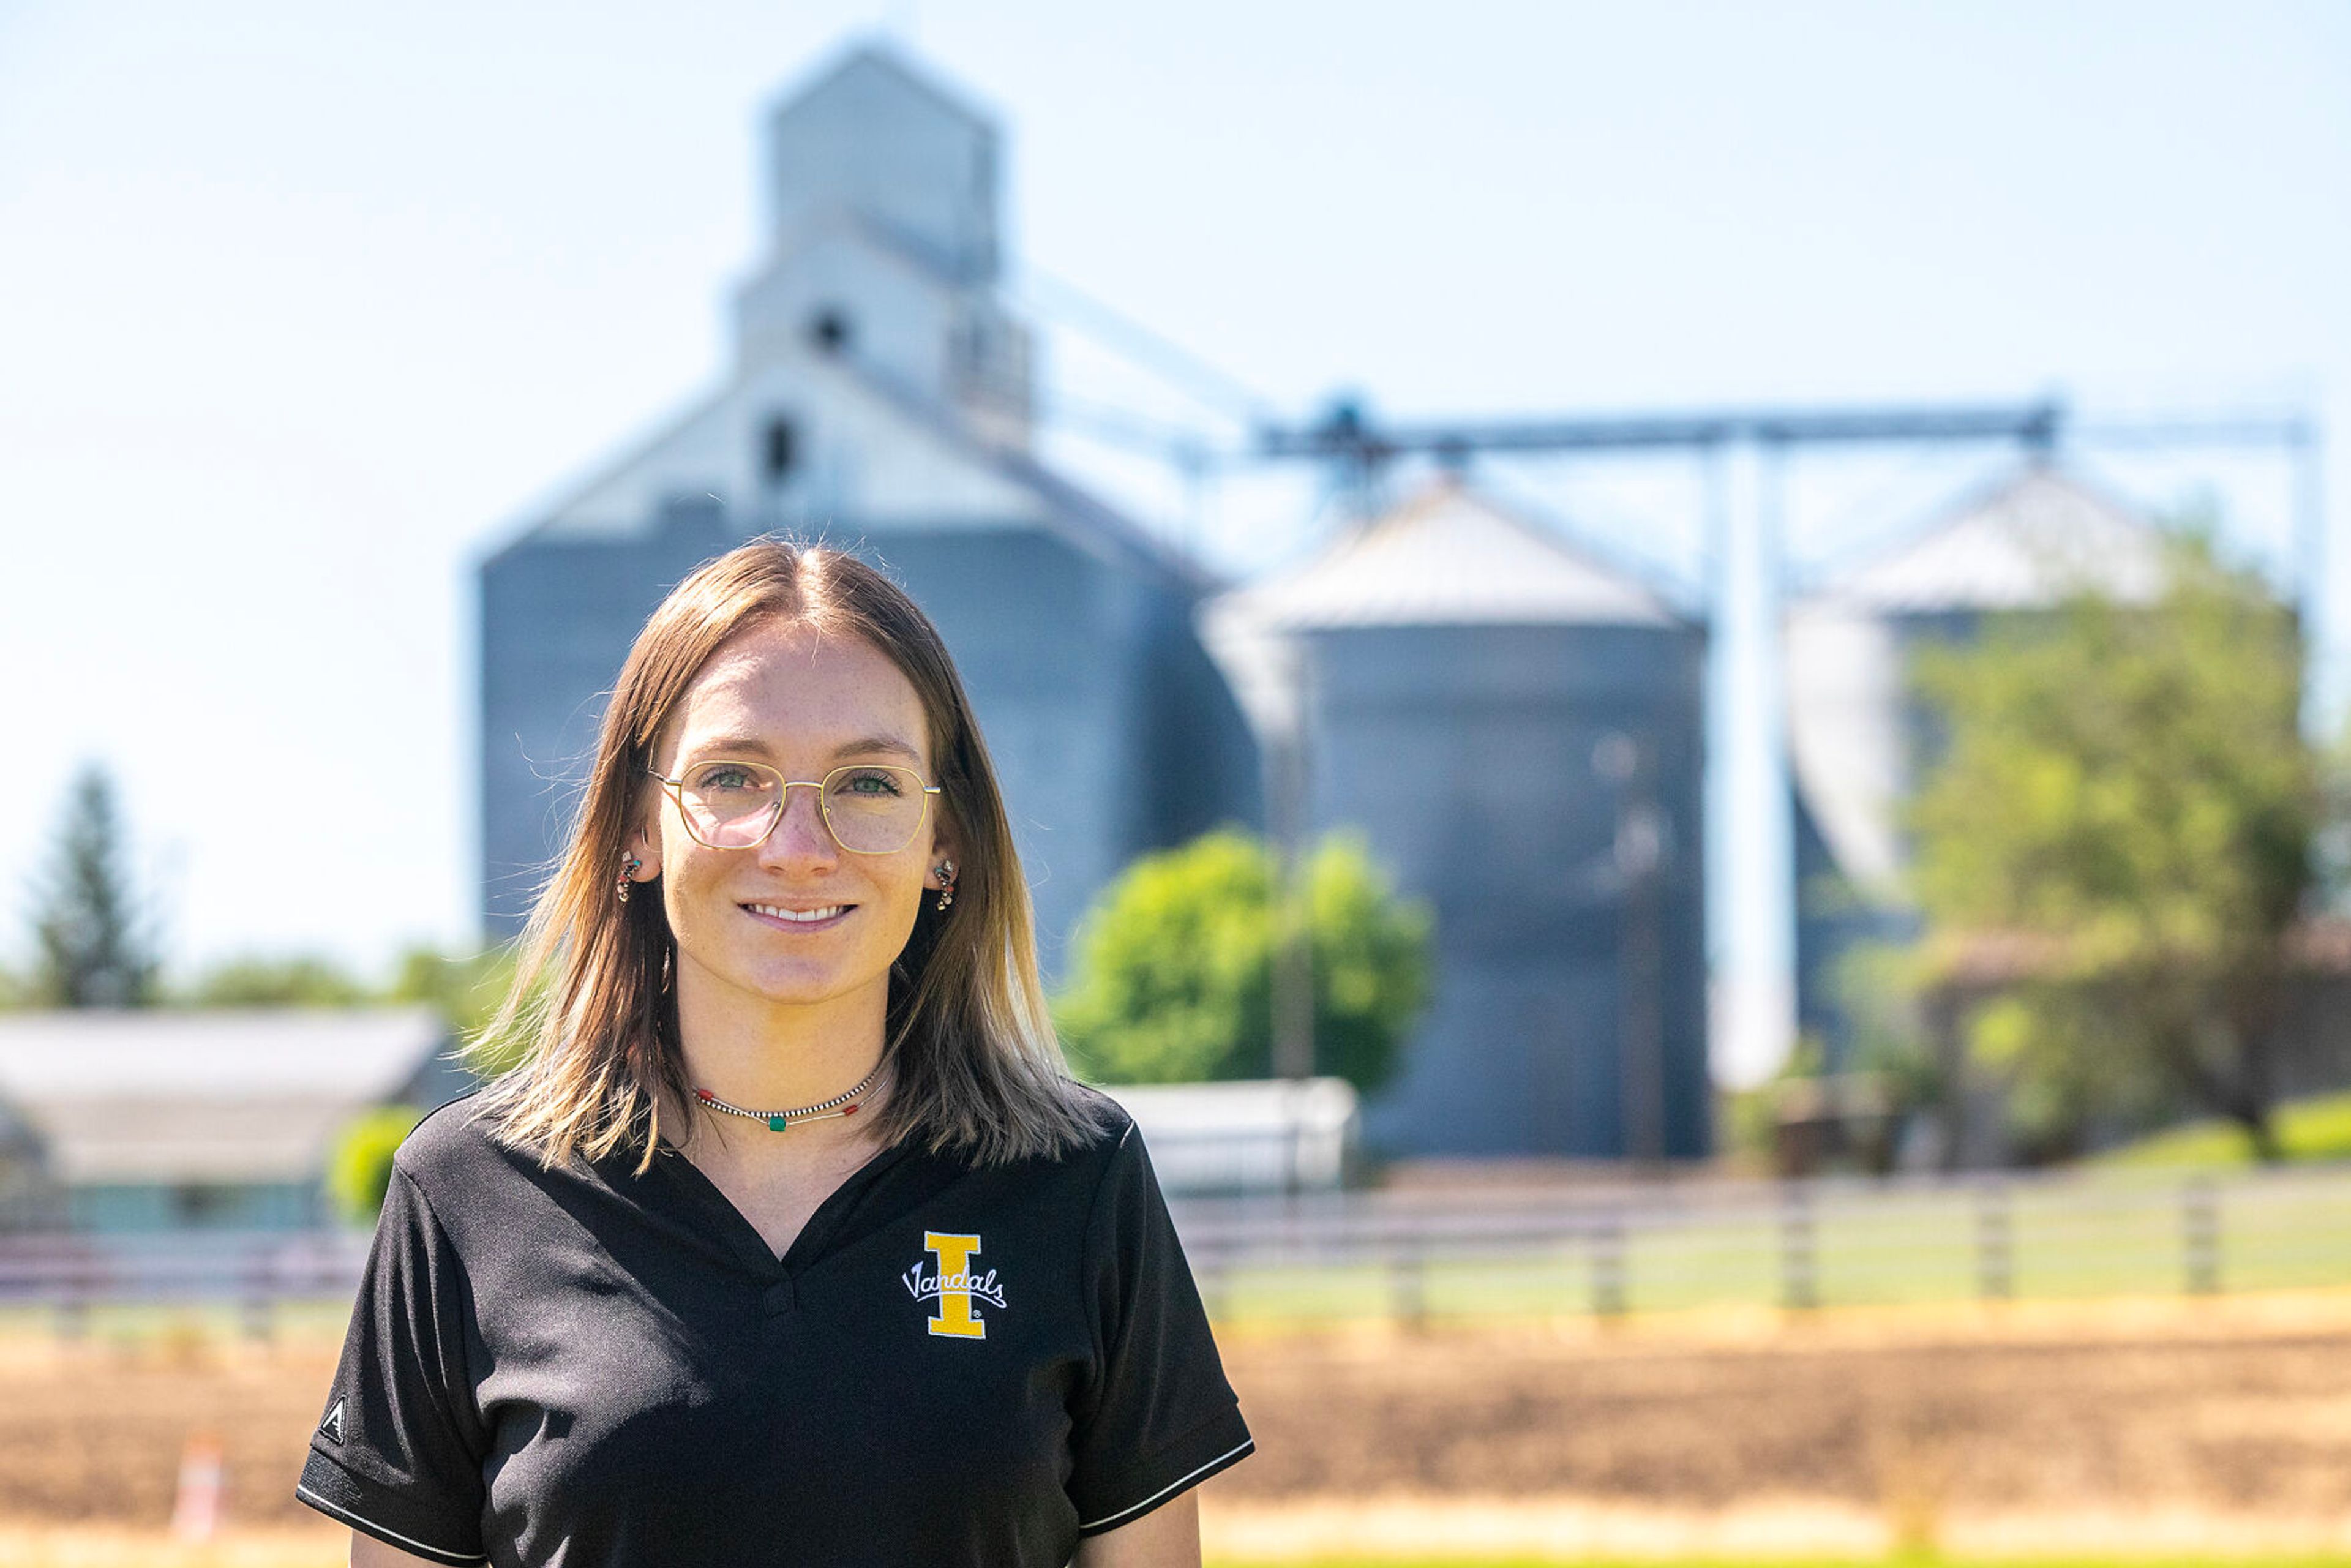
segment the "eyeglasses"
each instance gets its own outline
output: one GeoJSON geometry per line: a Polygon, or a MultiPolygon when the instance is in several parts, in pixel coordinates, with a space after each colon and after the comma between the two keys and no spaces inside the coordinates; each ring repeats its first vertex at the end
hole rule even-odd
{"type": "Polygon", "coordinates": [[[788,780],[774,768],[758,763],[717,760],[694,763],[674,779],[647,768],[676,803],[688,833],[699,843],[714,849],[754,849],[765,841],[783,815],[789,787],[818,789],[821,814],[831,834],[844,852],[872,855],[893,853],[910,843],[922,826],[931,797],[943,792],[912,769],[886,765],[857,764],[834,768],[820,781],[788,780]]]}

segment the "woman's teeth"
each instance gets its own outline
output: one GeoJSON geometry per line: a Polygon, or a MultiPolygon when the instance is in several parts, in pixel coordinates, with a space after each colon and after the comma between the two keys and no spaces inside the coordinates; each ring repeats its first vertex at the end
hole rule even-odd
{"type": "Polygon", "coordinates": [[[747,906],[755,912],[792,922],[804,923],[819,922],[842,914],[848,906],[840,905],[829,906],[809,911],[794,911],[777,906],[757,904],[753,904],[747,906]]]}

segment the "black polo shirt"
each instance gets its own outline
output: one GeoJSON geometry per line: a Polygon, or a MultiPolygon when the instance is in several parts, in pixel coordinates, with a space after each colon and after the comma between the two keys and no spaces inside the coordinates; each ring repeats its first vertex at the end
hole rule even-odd
{"type": "Polygon", "coordinates": [[[626,1156],[550,1171],[492,1141],[467,1096],[429,1116],[401,1148],[340,1366],[297,1493],[303,1501],[365,1532],[434,1562],[621,1568],[774,1564],[1064,1565],[1081,1536],[1122,1526],[1247,1454],[1252,1447],[1138,1134],[1106,1099],[1107,1133],[1069,1157],[979,1168],[900,1145],[879,1155],[820,1205],[781,1260],[697,1166],[667,1145],[642,1177],[626,1156]]]}

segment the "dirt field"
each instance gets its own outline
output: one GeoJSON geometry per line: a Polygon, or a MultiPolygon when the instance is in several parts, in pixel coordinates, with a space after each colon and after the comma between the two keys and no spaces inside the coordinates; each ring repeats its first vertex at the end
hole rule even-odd
{"type": "MultiPolygon", "coordinates": [[[[1546,1328],[1266,1335],[1228,1332],[1227,1362],[1259,1441],[1259,1454],[1210,1484],[1203,1501],[1213,1543],[1270,1557],[1378,1542],[1637,1554],[1771,1549],[1870,1551],[1902,1542],[2072,1548],[2237,1545],[2306,1551],[2351,1546],[2351,1294],[2207,1303],[1835,1315],[1788,1323],[1771,1314],[1646,1323],[1604,1333],[1578,1320],[1546,1328]]],[[[288,1495],[332,1363],[326,1343],[262,1348],[183,1336],[63,1348],[39,1336],[0,1342],[0,1536],[65,1526],[158,1531],[170,1516],[182,1448],[192,1432],[213,1432],[225,1447],[228,1515],[249,1528],[306,1530],[312,1519],[288,1495]]]]}
{"type": "Polygon", "coordinates": [[[2199,1318],[2175,1308],[1862,1315],[1789,1327],[1771,1317],[1607,1336],[1588,1330],[1233,1340],[1227,1355],[1260,1448],[1222,1484],[1235,1497],[1400,1493],[1576,1498],[1641,1505],[1719,1509],[1758,1499],[1801,1499],[1873,1507],[2178,1507],[2351,1518],[2351,1304],[2241,1303],[2199,1318]]]}

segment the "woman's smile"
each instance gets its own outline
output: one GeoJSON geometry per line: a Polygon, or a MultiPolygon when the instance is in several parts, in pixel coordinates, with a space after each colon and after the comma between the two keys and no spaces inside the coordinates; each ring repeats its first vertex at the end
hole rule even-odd
{"type": "Polygon", "coordinates": [[[762,922],[800,934],[836,927],[858,906],[852,904],[836,904],[802,907],[759,903],[746,903],[740,906],[762,922]]]}

